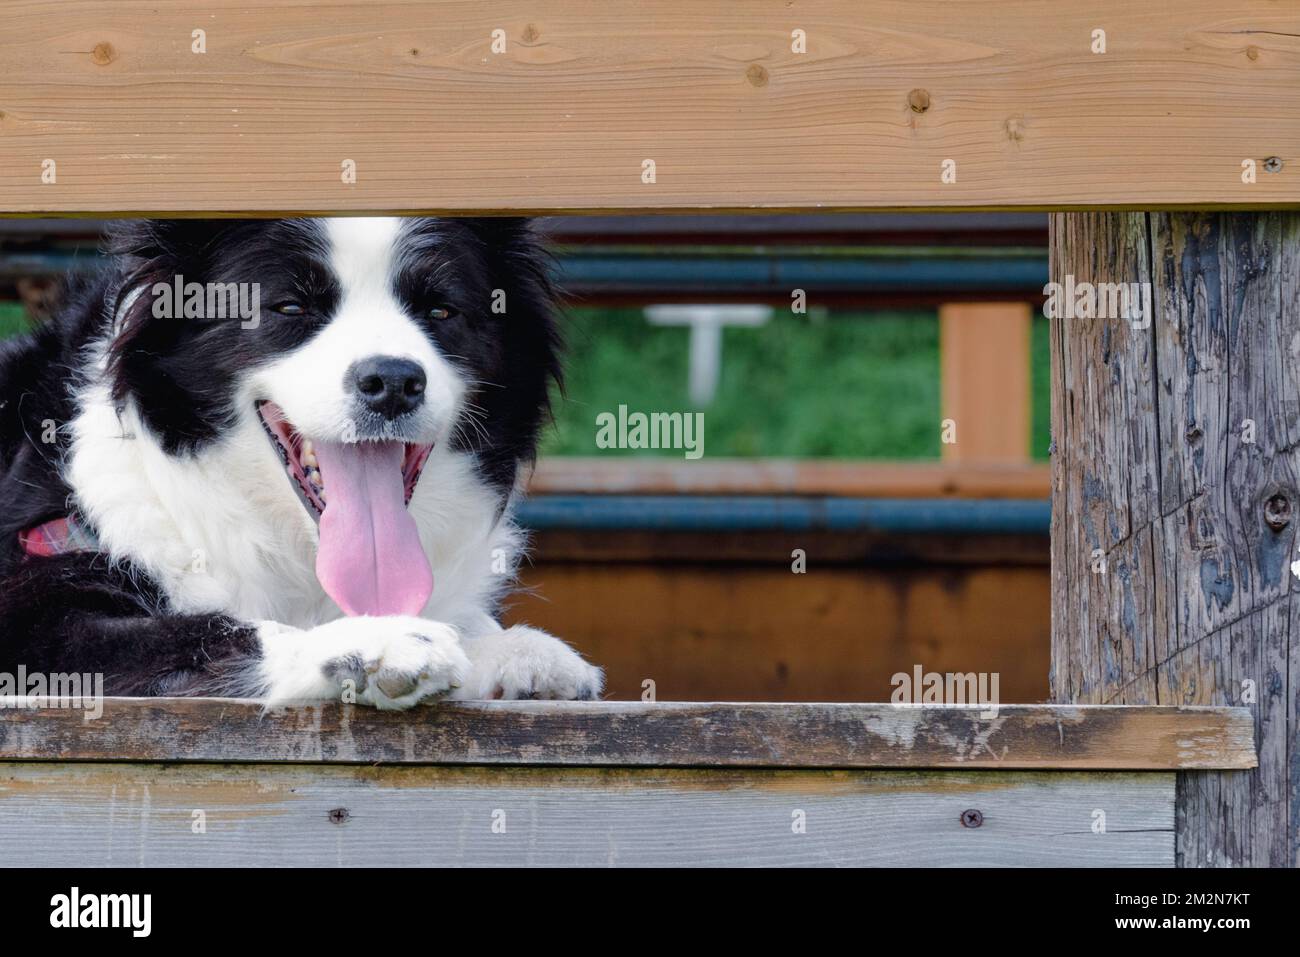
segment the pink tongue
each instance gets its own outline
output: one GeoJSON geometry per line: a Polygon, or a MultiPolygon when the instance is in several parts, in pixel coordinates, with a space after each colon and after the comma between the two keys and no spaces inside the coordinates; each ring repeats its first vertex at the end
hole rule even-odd
{"type": "Polygon", "coordinates": [[[403,466],[404,446],[401,442],[373,442],[351,443],[317,442],[315,448],[328,500],[319,524],[319,546],[315,572],[323,588],[347,615],[417,615],[423,608],[433,590],[433,574],[419,540],[416,525],[405,506],[403,466]]]}

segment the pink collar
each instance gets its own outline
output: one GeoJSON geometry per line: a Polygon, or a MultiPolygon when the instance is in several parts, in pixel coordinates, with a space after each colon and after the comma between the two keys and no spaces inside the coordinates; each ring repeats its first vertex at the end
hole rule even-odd
{"type": "Polygon", "coordinates": [[[36,557],[49,557],[78,552],[98,552],[99,545],[97,537],[91,528],[85,524],[74,514],[49,521],[19,533],[19,544],[26,555],[36,557]]]}

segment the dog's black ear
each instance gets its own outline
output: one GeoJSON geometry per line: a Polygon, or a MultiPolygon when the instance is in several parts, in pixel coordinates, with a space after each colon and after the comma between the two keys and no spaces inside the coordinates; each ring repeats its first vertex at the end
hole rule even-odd
{"type": "Polygon", "coordinates": [[[541,368],[563,389],[561,357],[563,345],[558,323],[559,305],[562,295],[555,278],[558,272],[558,263],[545,244],[544,237],[533,221],[526,218],[501,217],[462,220],[483,243],[486,263],[495,287],[507,290],[509,304],[504,317],[512,323],[514,345],[522,347],[533,366],[541,368]]]}
{"type": "Polygon", "coordinates": [[[479,451],[480,465],[494,482],[507,489],[514,481],[519,464],[534,459],[539,432],[551,409],[550,386],[553,381],[563,395],[560,291],[555,283],[556,263],[534,221],[523,218],[480,218],[460,220],[481,243],[492,286],[507,291],[507,305],[500,328],[504,348],[499,381],[511,383],[509,389],[487,389],[475,400],[485,410],[493,441],[479,451]]]}
{"type": "Polygon", "coordinates": [[[525,232],[531,233],[533,229],[533,221],[526,217],[483,217],[459,219],[458,222],[466,226],[484,238],[493,237],[505,237],[525,232]]]}
{"type": "Polygon", "coordinates": [[[186,282],[202,282],[222,237],[240,224],[239,220],[138,220],[112,222],[105,231],[106,251],[116,257],[120,275],[115,298],[111,303],[114,330],[108,350],[108,370],[113,398],[120,401],[133,394],[140,403],[140,411],[168,451],[177,451],[187,443],[202,438],[223,413],[215,399],[190,385],[200,378],[183,365],[186,354],[178,344],[199,332],[197,324],[154,315],[152,290],[156,284],[170,285],[182,276],[186,282]]]}
{"type": "Polygon", "coordinates": [[[105,228],[105,249],[108,254],[120,257],[129,269],[187,266],[193,271],[200,269],[222,235],[241,223],[236,220],[122,220],[110,222],[105,228]]]}
{"type": "Polygon", "coordinates": [[[536,226],[534,220],[523,217],[483,217],[458,220],[488,245],[500,246],[534,244],[540,245],[542,239],[540,231],[536,226]]]}
{"type": "Polygon", "coordinates": [[[541,284],[538,291],[550,298],[555,298],[556,292],[552,279],[556,264],[546,249],[544,236],[533,220],[519,217],[497,217],[460,220],[483,243],[489,265],[496,271],[503,268],[518,272],[518,276],[541,284]]]}

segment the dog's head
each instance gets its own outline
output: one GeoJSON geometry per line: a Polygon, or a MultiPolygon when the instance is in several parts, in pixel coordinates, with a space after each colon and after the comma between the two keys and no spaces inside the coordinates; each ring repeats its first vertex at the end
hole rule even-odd
{"type": "Polygon", "coordinates": [[[403,576],[401,566],[414,564],[415,530],[405,510],[431,449],[442,444],[473,453],[484,480],[505,494],[514,482],[519,462],[532,458],[551,383],[559,374],[551,292],[540,247],[524,220],[344,219],[264,221],[141,221],[114,225],[108,244],[125,271],[107,363],[115,400],[131,402],[163,450],[172,455],[195,455],[234,429],[255,419],[287,469],[287,485],[322,528],[318,576],[348,612],[418,609],[428,595],[419,569],[403,576]],[[390,581],[349,586],[359,570],[344,552],[359,549],[389,555],[390,581]]]}

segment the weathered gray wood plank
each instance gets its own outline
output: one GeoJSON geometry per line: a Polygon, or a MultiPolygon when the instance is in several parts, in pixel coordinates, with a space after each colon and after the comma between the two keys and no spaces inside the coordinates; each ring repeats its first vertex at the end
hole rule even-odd
{"type": "Polygon", "coordinates": [[[87,721],[77,709],[0,708],[0,760],[152,760],[244,762],[303,761],[377,763],[612,765],[667,767],[702,766],[822,768],[828,767],[1031,768],[1166,770],[1182,768],[1244,768],[1255,766],[1252,720],[1245,709],[1082,707],[1004,704],[993,717],[981,717],[981,708],[872,704],[561,702],[487,702],[429,706],[398,714],[333,703],[263,712],[256,702],[228,699],[108,699],[100,719],[87,721]]]}
{"type": "Polygon", "coordinates": [[[0,765],[0,862],[12,866],[190,865],[247,866],[641,865],[646,866],[826,865],[913,866],[1172,866],[1174,859],[1173,773],[918,772],[381,767],[278,765],[257,766],[15,763],[0,765]],[[971,828],[960,820],[969,809],[981,812],[982,824],[971,828]]]}
{"type": "Polygon", "coordinates": [[[1058,214],[1052,217],[1051,264],[1054,282],[1150,283],[1154,310],[1146,329],[1119,319],[1053,319],[1053,699],[1066,703],[1246,705],[1256,725],[1261,766],[1252,774],[1215,773],[1180,776],[1179,855],[1184,864],[1278,866],[1300,864],[1300,726],[1297,722],[1300,594],[1289,566],[1297,558],[1300,500],[1300,214],[1058,214]]]}

